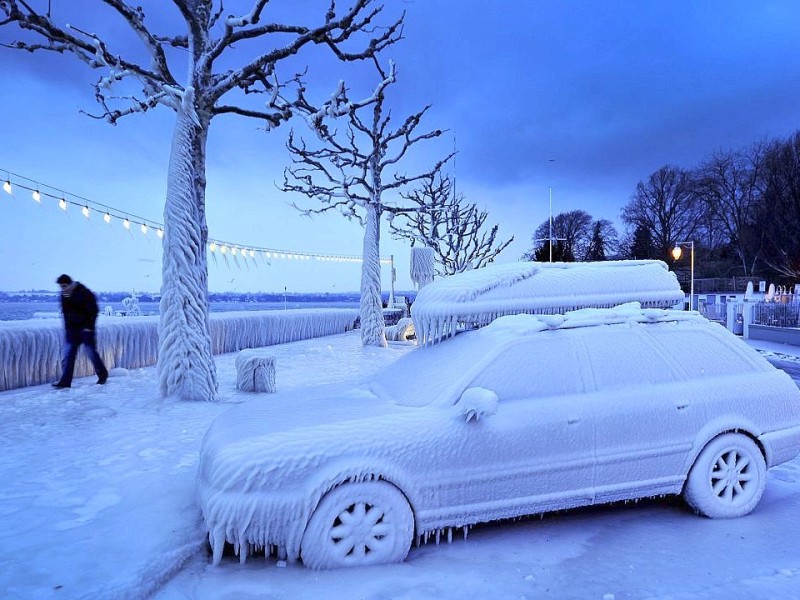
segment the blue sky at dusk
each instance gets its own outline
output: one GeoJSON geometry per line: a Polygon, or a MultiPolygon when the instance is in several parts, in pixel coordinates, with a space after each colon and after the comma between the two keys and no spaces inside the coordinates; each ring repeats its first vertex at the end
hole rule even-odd
{"type": "MultiPolygon", "coordinates": [[[[795,1],[612,1],[545,0],[480,2],[476,0],[384,0],[386,21],[405,11],[404,39],[383,54],[397,62],[398,80],[387,95],[397,120],[432,103],[420,129],[448,129],[438,141],[418,147],[405,166],[409,173],[425,168],[456,146],[458,155],[448,171],[457,178],[457,191],[489,212],[489,222],[500,224],[500,237],[516,237],[500,260],[515,261],[529,248],[532,231],[548,216],[548,186],[553,186],[553,212],[581,209],[622,226],[618,215],[639,182],[666,163],[691,168],[713,152],[789,135],[800,127],[800,8],[795,1]]],[[[72,57],[0,49],[2,140],[0,147],[0,178],[36,186],[17,175],[48,185],[40,190],[86,199],[153,222],[162,222],[174,112],[164,108],[124,118],[114,127],[80,112],[98,113],[91,86],[100,74],[72,57]]],[[[210,237],[246,245],[315,253],[361,255],[362,229],[334,213],[307,219],[288,205],[296,199],[276,189],[289,160],[285,145],[290,125],[266,133],[257,121],[225,116],[212,121],[207,161],[207,217],[210,237]]],[[[125,232],[118,220],[106,225],[98,213],[85,220],[76,205],[63,212],[51,198],[34,203],[29,192],[17,189],[12,197],[0,190],[0,222],[5,233],[0,290],[55,289],[55,277],[65,271],[96,290],[158,291],[161,277],[160,243],[153,233],[125,232]]],[[[351,291],[359,289],[359,264],[275,259],[270,266],[209,261],[209,286],[212,291],[351,291]]],[[[94,32],[133,52],[136,43],[98,0],[50,0],[54,18],[94,32]]],[[[298,56],[293,68],[307,65],[311,91],[323,100],[339,79],[365,93],[375,81],[369,70],[356,66],[340,67],[313,54],[298,56]]],[[[312,24],[322,18],[327,1],[272,0],[263,15],[312,24]]],[[[398,289],[410,289],[408,245],[383,232],[381,256],[395,255],[398,289]]],[[[171,1],[137,1],[162,34],[180,20],[171,1]]],[[[228,13],[246,13],[251,3],[238,0],[224,3],[228,13]]],[[[21,37],[15,28],[1,27],[0,41],[8,43],[21,37]]],[[[298,120],[294,131],[312,139],[298,120]]],[[[33,7],[46,8],[47,0],[30,0],[33,7]]],[[[384,289],[388,289],[388,269],[384,267],[384,289]]]]}

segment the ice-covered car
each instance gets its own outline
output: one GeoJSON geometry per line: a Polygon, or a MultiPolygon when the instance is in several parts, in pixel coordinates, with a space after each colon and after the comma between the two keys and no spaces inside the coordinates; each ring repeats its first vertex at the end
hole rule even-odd
{"type": "Polygon", "coordinates": [[[262,548],[315,569],[403,561],[415,536],[422,540],[478,523],[572,507],[667,494],[681,494],[696,512],[711,517],[735,517],[750,513],[762,497],[768,468],[800,454],[800,392],[794,382],[726,329],[693,313],[641,308],[636,304],[609,309],[586,309],[561,315],[519,315],[502,317],[487,326],[432,346],[413,349],[380,375],[351,390],[309,388],[300,393],[273,396],[237,406],[217,418],[203,439],[198,476],[198,494],[216,564],[227,541],[243,559],[262,548]]]}

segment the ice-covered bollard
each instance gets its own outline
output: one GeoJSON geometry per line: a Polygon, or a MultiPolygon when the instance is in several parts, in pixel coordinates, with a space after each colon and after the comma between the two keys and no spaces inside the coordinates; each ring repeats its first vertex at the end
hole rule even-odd
{"type": "Polygon", "coordinates": [[[415,336],[415,332],[413,322],[411,318],[401,318],[396,325],[388,326],[385,329],[385,334],[388,341],[406,341],[415,336]]]}
{"type": "Polygon", "coordinates": [[[276,389],[275,376],[275,357],[252,350],[243,350],[238,353],[235,362],[237,374],[237,389],[243,391],[275,393],[276,389]]]}

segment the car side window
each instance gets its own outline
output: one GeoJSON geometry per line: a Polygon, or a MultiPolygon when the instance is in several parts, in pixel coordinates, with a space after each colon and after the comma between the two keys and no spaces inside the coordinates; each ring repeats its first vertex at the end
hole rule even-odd
{"type": "Polygon", "coordinates": [[[469,387],[481,387],[494,391],[500,401],[524,398],[540,398],[573,394],[583,392],[584,388],[581,372],[579,347],[567,332],[553,332],[556,336],[548,335],[552,332],[541,332],[536,339],[520,342],[504,350],[482,370],[480,374],[470,383],[469,387]]]}
{"type": "Polygon", "coordinates": [[[597,391],[622,389],[635,386],[666,383],[674,381],[679,378],[673,362],[663,349],[659,348],[636,327],[620,326],[605,326],[586,330],[583,340],[588,354],[589,372],[588,377],[592,378],[597,391]]]}
{"type": "Polygon", "coordinates": [[[689,377],[694,378],[721,376],[751,372],[757,370],[753,363],[745,358],[735,347],[714,335],[702,331],[663,327],[653,329],[649,333],[657,343],[665,348],[674,349],[674,357],[676,361],[689,377]]]}

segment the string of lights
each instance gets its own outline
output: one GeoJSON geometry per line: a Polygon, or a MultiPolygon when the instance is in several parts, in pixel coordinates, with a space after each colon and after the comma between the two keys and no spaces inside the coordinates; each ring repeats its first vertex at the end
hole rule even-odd
{"type": "MultiPolygon", "coordinates": [[[[31,199],[41,205],[43,197],[55,200],[61,210],[66,211],[71,207],[79,208],[83,216],[88,219],[94,213],[102,214],[104,222],[111,225],[114,220],[121,221],[124,228],[129,232],[133,226],[146,236],[152,228],[160,240],[164,235],[164,224],[105,204],[94,201],[1,168],[0,172],[5,171],[6,175],[2,186],[5,193],[15,197],[15,189],[21,189],[31,193],[31,199]]],[[[326,262],[348,262],[359,263],[363,261],[361,256],[278,249],[209,238],[207,243],[208,251],[213,255],[218,252],[224,257],[230,256],[256,259],[259,255],[262,259],[311,260],[326,262]]],[[[392,259],[382,257],[379,262],[391,265],[392,259]]]]}

